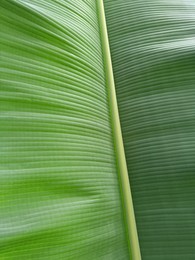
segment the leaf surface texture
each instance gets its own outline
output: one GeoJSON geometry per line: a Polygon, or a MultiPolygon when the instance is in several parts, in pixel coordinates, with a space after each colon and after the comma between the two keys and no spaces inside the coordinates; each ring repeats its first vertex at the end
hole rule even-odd
{"type": "Polygon", "coordinates": [[[105,7],[115,80],[118,102],[126,155],[136,217],[141,250],[143,260],[193,260],[195,255],[195,188],[195,68],[195,42],[194,38],[195,20],[195,5],[194,1],[131,0],[119,0],[115,1],[105,0],[105,7]]]}
{"type": "Polygon", "coordinates": [[[20,260],[33,259],[77,259],[81,260],[94,259],[129,259],[128,252],[114,148],[103,62],[98,19],[96,4],[93,0],[72,1],[50,0],[0,0],[1,69],[0,106],[0,180],[1,184],[0,215],[0,259],[20,260]]]}

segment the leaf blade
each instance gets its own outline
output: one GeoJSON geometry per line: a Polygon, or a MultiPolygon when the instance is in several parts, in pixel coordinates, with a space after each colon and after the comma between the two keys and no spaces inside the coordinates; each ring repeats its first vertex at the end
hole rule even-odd
{"type": "Polygon", "coordinates": [[[96,6],[94,1],[35,1],[22,0],[12,1],[3,0],[0,4],[2,49],[1,67],[3,67],[1,75],[2,82],[1,93],[0,137],[1,143],[0,176],[2,185],[0,213],[1,225],[1,247],[0,258],[15,259],[128,259],[128,252],[118,184],[118,180],[108,106],[107,91],[105,82],[96,6]]]}

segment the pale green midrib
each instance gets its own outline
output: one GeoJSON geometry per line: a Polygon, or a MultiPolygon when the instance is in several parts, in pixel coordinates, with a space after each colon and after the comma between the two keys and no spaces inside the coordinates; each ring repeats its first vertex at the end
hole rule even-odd
{"type": "Polygon", "coordinates": [[[130,259],[135,260],[141,260],[141,256],[137,231],[133,204],[128,175],[123,142],[121,129],[118,108],[115,88],[111,57],[108,36],[105,15],[103,0],[97,0],[97,7],[98,13],[101,38],[103,56],[105,67],[105,71],[106,83],[108,90],[108,98],[111,120],[112,129],[115,148],[115,154],[117,163],[119,179],[121,186],[121,194],[124,211],[124,215],[126,224],[128,244],[129,249],[130,253],[130,259]]]}

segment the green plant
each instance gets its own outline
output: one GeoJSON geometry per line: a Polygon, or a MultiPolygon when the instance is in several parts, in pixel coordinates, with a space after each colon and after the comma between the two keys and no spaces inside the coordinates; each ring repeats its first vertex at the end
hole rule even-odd
{"type": "Polygon", "coordinates": [[[193,29],[195,24],[193,16],[195,9],[193,1],[127,0],[104,0],[105,14],[102,0],[0,0],[1,69],[0,104],[0,180],[1,184],[0,215],[0,259],[42,259],[117,260],[122,259],[143,260],[193,260],[195,253],[194,182],[194,157],[195,153],[194,136],[194,90],[195,74],[193,29]],[[121,122],[125,151],[123,145],[120,123],[121,122]],[[119,107],[120,121],[118,116],[117,100],[119,107]],[[133,200],[131,196],[128,173],[130,181],[133,200]],[[108,28],[107,36],[106,21],[108,28]]]}

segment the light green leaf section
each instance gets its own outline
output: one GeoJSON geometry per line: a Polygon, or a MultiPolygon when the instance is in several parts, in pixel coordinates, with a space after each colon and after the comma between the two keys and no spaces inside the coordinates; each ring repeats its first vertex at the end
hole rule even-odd
{"type": "Polygon", "coordinates": [[[143,260],[195,260],[195,255],[195,41],[194,37],[195,23],[195,0],[180,0],[176,1],[166,0],[104,0],[111,51],[120,116],[134,205],[141,251],[143,260]]]}
{"type": "Polygon", "coordinates": [[[102,54],[96,2],[92,0],[69,1],[55,0],[0,0],[1,72],[0,105],[0,259],[16,260],[47,259],[57,260],[64,259],[90,260],[94,259],[109,260],[129,259],[128,245],[115,156],[110,116],[102,54]]]}

